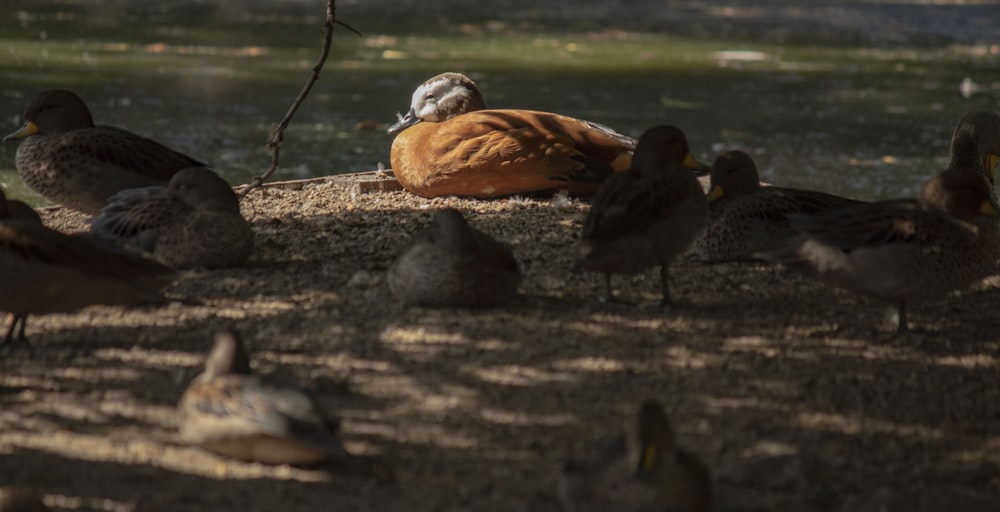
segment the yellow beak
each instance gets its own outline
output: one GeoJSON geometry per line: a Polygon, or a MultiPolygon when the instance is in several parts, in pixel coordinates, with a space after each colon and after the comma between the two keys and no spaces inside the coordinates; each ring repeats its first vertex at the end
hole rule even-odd
{"type": "Polygon", "coordinates": [[[1000,212],[998,212],[996,208],[991,201],[987,200],[988,201],[983,201],[979,209],[980,213],[987,216],[994,216],[992,217],[1000,216],[1000,212]]]}
{"type": "Polygon", "coordinates": [[[712,203],[718,200],[724,196],[724,192],[723,188],[719,185],[714,185],[711,189],[707,195],[707,202],[712,203]]]}
{"type": "Polygon", "coordinates": [[[30,121],[26,121],[22,127],[18,130],[6,136],[3,140],[5,141],[22,138],[32,135],[38,132],[38,128],[36,124],[30,121]]]}
{"type": "Polygon", "coordinates": [[[658,460],[658,452],[655,443],[642,443],[640,457],[635,469],[636,476],[641,477],[649,475],[656,469],[658,460]]]}
{"type": "Polygon", "coordinates": [[[694,158],[692,154],[688,153],[685,158],[682,164],[684,167],[694,171],[707,172],[710,168],[709,166],[700,162],[694,158]]]}

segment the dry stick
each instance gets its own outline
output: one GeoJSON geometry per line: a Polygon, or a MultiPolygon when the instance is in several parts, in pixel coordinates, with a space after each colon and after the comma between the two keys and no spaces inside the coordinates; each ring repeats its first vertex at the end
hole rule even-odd
{"type": "Polygon", "coordinates": [[[312,87],[317,80],[322,69],[328,57],[331,45],[334,24],[339,24],[356,33],[354,29],[335,20],[335,0],[328,0],[324,25],[325,33],[321,54],[307,82],[277,127],[273,131],[268,140],[267,147],[272,150],[272,158],[270,166],[263,174],[252,179],[239,194],[240,201],[253,189],[262,188],[263,184],[278,169],[280,148],[283,138],[283,134],[297,111],[308,95],[312,87]]]}

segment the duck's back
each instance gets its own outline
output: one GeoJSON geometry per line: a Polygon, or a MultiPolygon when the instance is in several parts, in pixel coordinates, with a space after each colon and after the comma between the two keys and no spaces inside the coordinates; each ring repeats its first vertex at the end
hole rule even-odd
{"type": "Polygon", "coordinates": [[[522,110],[484,110],[466,113],[439,123],[425,122],[409,127],[397,136],[392,147],[392,165],[397,177],[408,191],[423,196],[459,195],[484,198],[566,187],[572,194],[591,195],[609,173],[629,168],[634,141],[593,123],[552,113],[522,110]]]}
{"type": "Polygon", "coordinates": [[[88,213],[95,213],[103,207],[107,199],[121,190],[166,184],[173,174],[185,168],[204,164],[152,140],[118,128],[103,126],[96,126],[49,135],[37,135],[25,138],[18,148],[16,156],[16,167],[28,186],[54,202],[88,213]]]}
{"type": "Polygon", "coordinates": [[[725,261],[753,259],[755,253],[772,250],[796,234],[786,218],[790,214],[813,214],[832,209],[855,205],[863,202],[818,191],[771,187],[763,187],[759,191],[737,197],[717,206],[713,205],[706,228],[693,245],[693,250],[704,261],[725,261]]]}

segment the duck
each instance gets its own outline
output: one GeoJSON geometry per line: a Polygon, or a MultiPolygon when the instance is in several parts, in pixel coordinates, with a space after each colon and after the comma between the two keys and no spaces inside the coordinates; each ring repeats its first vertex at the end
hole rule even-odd
{"type": "Polygon", "coordinates": [[[862,204],[860,201],[819,191],[771,186],[761,187],[757,167],[751,156],[741,150],[730,150],[718,156],[711,166],[709,191],[707,198],[709,205],[709,216],[704,229],[693,244],[691,249],[701,261],[710,262],[753,260],[755,254],[771,249],[795,234],[787,219],[787,214],[802,213],[810,214],[833,208],[862,204]]]}
{"type": "Polygon", "coordinates": [[[461,73],[447,72],[429,78],[414,91],[408,112],[386,130],[393,138],[390,159],[393,173],[405,190],[421,197],[459,196],[484,199],[562,189],[579,196],[592,195],[607,176],[629,167],[635,140],[599,124],[549,112],[508,109],[487,109],[484,97],[473,80],[461,73]]]}
{"type": "Polygon", "coordinates": [[[605,273],[606,300],[614,300],[610,279],[610,273],[637,273],[658,265],[660,269],[663,296],[661,306],[673,304],[669,283],[669,266],[674,259],[688,249],[703,228],[708,212],[708,203],[702,187],[691,169],[708,169],[691,155],[686,134],[675,126],[663,125],[649,129],[639,138],[629,171],[616,173],[605,181],[595,195],[589,210],[583,221],[579,257],[583,270],[605,273]]]}
{"type": "Polygon", "coordinates": [[[521,277],[520,268],[509,247],[483,232],[472,227],[458,209],[444,208],[436,211],[430,226],[413,235],[387,272],[387,280],[390,290],[406,304],[420,306],[482,308],[498,306],[510,301],[516,296],[521,277]]]}
{"type": "Polygon", "coordinates": [[[982,162],[977,155],[970,155],[964,166],[955,164],[926,182],[918,200],[906,199],[882,201],[839,208],[813,214],[789,214],[789,223],[799,234],[783,247],[763,255],[832,285],[888,302],[894,309],[898,319],[896,334],[908,333],[907,307],[914,303],[942,298],[950,292],[964,289],[976,282],[997,272],[1000,249],[1000,225],[997,208],[991,197],[987,181],[982,178],[982,162]]]}
{"type": "Polygon", "coordinates": [[[123,306],[160,305],[167,302],[160,290],[176,278],[175,272],[167,266],[84,235],[67,235],[45,227],[35,211],[20,201],[9,201],[0,191],[0,288],[6,292],[0,295],[0,311],[11,313],[11,320],[3,342],[4,347],[19,341],[31,348],[24,334],[28,315],[69,312],[93,305],[118,305],[123,306]]]}
{"type": "Polygon", "coordinates": [[[995,187],[1000,159],[1000,115],[994,112],[979,110],[974,110],[965,114],[958,122],[953,132],[950,147],[950,159],[949,166],[963,165],[971,171],[981,175],[989,184],[990,193],[994,204],[999,204],[995,187]],[[969,161],[975,155],[980,161],[979,165],[969,161]]]}
{"type": "Polygon", "coordinates": [[[310,466],[348,455],[339,438],[339,420],[324,413],[312,396],[294,386],[263,378],[252,373],[249,358],[240,335],[234,329],[222,329],[215,334],[213,346],[206,359],[203,372],[194,379],[184,392],[178,404],[179,438],[183,442],[222,456],[274,465],[310,466]]]}
{"type": "Polygon", "coordinates": [[[624,450],[620,445],[602,440],[596,443],[583,455],[565,464],[557,479],[557,495],[563,509],[568,512],[631,511],[709,512],[712,502],[712,489],[710,472],[696,457],[678,447],[668,418],[661,404],[654,400],[645,400],[626,424],[624,450]]]}
{"type": "Polygon", "coordinates": [[[142,250],[175,269],[205,268],[212,269],[242,265],[250,256],[254,245],[254,234],[249,224],[241,213],[238,199],[230,185],[212,170],[204,167],[192,167],[180,171],[171,178],[167,186],[156,186],[124,190],[110,197],[107,204],[91,221],[91,232],[100,237],[142,250]]]}
{"type": "Polygon", "coordinates": [[[108,198],[121,190],[157,185],[165,185],[174,174],[185,168],[206,165],[197,160],[155,141],[119,128],[94,124],[91,112],[84,101],[74,92],[62,89],[40,91],[29,103],[24,113],[25,121],[21,128],[5,137],[4,141],[22,139],[14,158],[17,171],[28,187],[55,203],[91,215],[103,208],[108,198]]]}

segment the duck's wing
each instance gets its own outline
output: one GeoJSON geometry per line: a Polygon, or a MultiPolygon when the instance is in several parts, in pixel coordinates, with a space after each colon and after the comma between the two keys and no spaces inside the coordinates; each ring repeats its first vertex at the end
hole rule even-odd
{"type": "Polygon", "coordinates": [[[631,171],[614,174],[604,183],[593,198],[591,208],[584,220],[582,234],[584,238],[595,238],[616,237],[645,230],[654,223],[669,216],[681,204],[689,200],[705,200],[700,186],[692,176],[659,176],[653,179],[643,178],[631,171]]]}
{"type": "Polygon", "coordinates": [[[865,204],[866,202],[813,190],[787,188],[779,187],[763,187],[756,193],[743,196],[735,200],[732,204],[743,203],[759,204],[761,214],[766,220],[779,221],[785,220],[787,214],[813,214],[831,210],[865,204]]]}
{"type": "Polygon", "coordinates": [[[793,228],[807,237],[825,245],[836,247],[846,252],[862,248],[871,248],[893,244],[920,245],[936,243],[936,237],[943,232],[950,232],[949,226],[954,226],[957,221],[943,213],[923,210],[916,200],[893,200],[834,209],[811,215],[805,214],[789,214],[788,219],[793,228]]]}
{"type": "Polygon", "coordinates": [[[453,193],[481,197],[490,197],[557,188],[568,188],[575,193],[592,194],[603,180],[614,171],[628,168],[634,141],[593,126],[585,122],[550,113],[513,110],[492,110],[466,113],[441,123],[428,123],[423,127],[417,125],[401,133],[394,144],[394,167],[400,167],[399,174],[430,196],[453,193]]]}
{"type": "Polygon", "coordinates": [[[324,443],[336,437],[337,423],[329,420],[320,413],[311,397],[296,389],[270,384],[255,376],[237,375],[227,375],[192,384],[185,393],[179,406],[184,424],[182,430],[189,441],[202,442],[229,437],[264,435],[280,438],[292,438],[324,443]]]}
{"type": "Polygon", "coordinates": [[[172,149],[156,141],[119,128],[107,126],[97,126],[92,129],[81,131],[77,134],[70,132],[65,138],[64,143],[77,146],[76,150],[97,160],[133,171],[158,181],[167,182],[176,172],[189,167],[201,167],[205,164],[178,151],[172,149]]]}
{"type": "Polygon", "coordinates": [[[176,276],[173,270],[155,261],[92,239],[87,236],[71,236],[28,222],[6,221],[0,223],[0,248],[34,262],[63,267],[69,267],[86,274],[127,280],[134,279],[150,284],[155,283],[162,287],[176,276]]]}
{"type": "Polygon", "coordinates": [[[91,230],[96,236],[117,240],[126,241],[151,253],[155,248],[158,232],[169,226],[180,216],[193,211],[187,204],[171,195],[166,187],[154,186],[123,191],[109,198],[107,205],[91,220],[91,230]]]}

